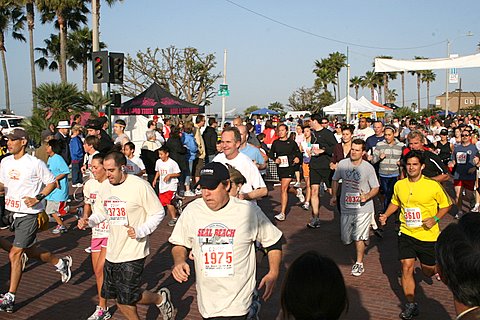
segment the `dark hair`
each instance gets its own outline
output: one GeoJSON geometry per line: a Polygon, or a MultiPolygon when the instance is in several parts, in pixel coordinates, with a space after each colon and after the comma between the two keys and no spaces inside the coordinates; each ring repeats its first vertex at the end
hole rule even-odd
{"type": "Polygon", "coordinates": [[[98,137],[94,135],[90,135],[86,137],[84,141],[85,144],[90,145],[96,150],[98,150],[100,141],[98,137]]]}
{"type": "Polygon", "coordinates": [[[316,113],[312,115],[310,116],[312,117],[310,117],[312,121],[316,120],[317,122],[321,123],[322,117],[320,114],[316,113]]]}
{"type": "Polygon", "coordinates": [[[162,151],[166,153],[170,153],[170,151],[169,147],[164,144],[164,145],[161,146],[158,150],[158,151],[162,151]]]}
{"type": "Polygon", "coordinates": [[[289,268],[284,279],[281,295],[281,305],[285,319],[291,316],[297,320],[338,319],[345,310],[348,310],[348,300],[347,293],[343,277],[338,267],[333,260],[314,251],[308,251],[296,259],[289,268]]]}
{"type": "Polygon", "coordinates": [[[268,119],[267,121],[266,119],[265,126],[263,126],[267,129],[268,128],[275,128],[275,126],[273,124],[272,120],[268,119]]]}
{"type": "Polygon", "coordinates": [[[127,146],[132,150],[135,151],[135,144],[132,142],[130,141],[126,143],[125,142],[124,147],[127,146]]]}
{"type": "Polygon", "coordinates": [[[253,123],[247,122],[246,127],[248,132],[250,132],[254,126],[251,124],[253,123]]]}
{"type": "Polygon", "coordinates": [[[366,149],[366,143],[363,139],[357,138],[352,141],[352,144],[361,145],[362,147],[362,151],[365,151],[366,149]]]}
{"type": "Polygon", "coordinates": [[[118,151],[111,151],[107,153],[104,158],[104,161],[112,159],[114,160],[116,166],[120,167],[126,165],[127,161],[125,155],[122,153],[118,151]]]}
{"type": "Polygon", "coordinates": [[[425,158],[424,153],[423,151],[415,150],[410,150],[405,157],[405,163],[409,160],[407,159],[413,158],[415,157],[419,159],[420,164],[425,164],[425,158]]]}
{"type": "Polygon", "coordinates": [[[61,154],[62,150],[62,148],[65,144],[64,142],[56,139],[52,139],[47,142],[50,147],[51,147],[53,152],[56,154],[61,154]]]}
{"type": "Polygon", "coordinates": [[[93,154],[92,161],[94,160],[98,160],[100,163],[104,164],[103,163],[105,157],[105,154],[101,153],[98,153],[94,155],[93,154]]]}
{"type": "Polygon", "coordinates": [[[288,134],[289,129],[287,125],[283,123],[282,123],[278,125],[277,128],[278,130],[280,127],[284,127],[286,130],[288,134]]]}
{"type": "Polygon", "coordinates": [[[437,262],[441,278],[452,292],[455,300],[469,307],[480,306],[480,232],[478,232],[480,225],[480,214],[471,212],[466,214],[459,220],[458,224],[452,223],[443,230],[437,240],[435,249],[437,262]]]}
{"type": "Polygon", "coordinates": [[[153,120],[149,120],[147,123],[147,128],[150,128],[153,124],[154,126],[154,121],[153,120]]]}
{"type": "Polygon", "coordinates": [[[344,126],[343,124],[341,130],[343,131],[347,130],[351,132],[352,135],[354,132],[354,126],[350,124],[345,124],[344,126]]]}
{"type": "Polygon", "coordinates": [[[198,124],[204,120],[205,118],[205,116],[203,115],[198,115],[195,120],[195,123],[198,124]]]}
{"type": "Polygon", "coordinates": [[[222,136],[224,132],[233,132],[234,134],[234,141],[236,142],[240,142],[241,140],[241,136],[240,132],[237,127],[227,127],[229,128],[225,128],[222,132],[222,136]]]}
{"type": "Polygon", "coordinates": [[[211,117],[210,119],[209,117],[208,124],[210,126],[211,126],[215,123],[217,123],[217,120],[215,118],[211,117]]]}
{"type": "Polygon", "coordinates": [[[115,122],[115,124],[118,124],[124,127],[126,127],[126,123],[125,121],[121,119],[117,119],[115,122]]]}

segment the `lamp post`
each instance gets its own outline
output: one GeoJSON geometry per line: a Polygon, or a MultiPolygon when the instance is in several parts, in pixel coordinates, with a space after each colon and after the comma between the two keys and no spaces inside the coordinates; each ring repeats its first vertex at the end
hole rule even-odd
{"type": "MultiPolygon", "coordinates": [[[[448,116],[449,106],[449,78],[450,70],[448,67],[446,70],[446,74],[445,93],[445,117],[448,116]]],[[[450,40],[447,39],[447,58],[450,58],[450,48],[451,44],[450,40]]],[[[462,37],[466,37],[473,36],[473,33],[469,31],[467,34],[460,36],[454,39],[454,40],[458,39],[462,37]]]]}

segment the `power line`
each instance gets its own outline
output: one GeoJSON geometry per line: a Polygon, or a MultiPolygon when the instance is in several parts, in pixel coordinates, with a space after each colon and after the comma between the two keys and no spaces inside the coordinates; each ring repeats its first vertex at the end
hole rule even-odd
{"type": "Polygon", "coordinates": [[[227,2],[237,7],[275,23],[299,32],[310,35],[315,37],[334,42],[346,45],[358,47],[371,49],[390,50],[410,50],[431,47],[446,43],[448,41],[444,40],[438,42],[420,46],[410,47],[397,48],[389,47],[383,47],[369,46],[336,39],[317,34],[309,31],[280,21],[248,8],[230,0],[224,0],[227,2]]]}

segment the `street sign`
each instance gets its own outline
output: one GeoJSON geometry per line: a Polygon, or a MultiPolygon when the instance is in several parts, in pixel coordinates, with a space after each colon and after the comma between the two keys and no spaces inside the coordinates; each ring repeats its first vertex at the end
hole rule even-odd
{"type": "MultiPolygon", "coordinates": [[[[449,71],[449,83],[458,83],[459,79],[459,74],[458,76],[457,68],[450,68],[449,71]]],[[[450,58],[457,58],[458,56],[458,54],[450,54],[450,58]]]]}
{"type": "Polygon", "coordinates": [[[217,93],[218,96],[222,96],[223,98],[223,96],[227,97],[231,94],[229,92],[228,85],[226,84],[220,84],[219,89],[217,93]]]}

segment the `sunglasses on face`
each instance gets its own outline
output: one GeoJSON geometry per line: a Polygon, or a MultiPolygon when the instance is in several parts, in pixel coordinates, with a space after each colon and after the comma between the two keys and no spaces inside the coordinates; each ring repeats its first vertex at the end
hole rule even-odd
{"type": "Polygon", "coordinates": [[[471,135],[469,134],[463,134],[460,136],[464,137],[468,137],[471,135]]]}

